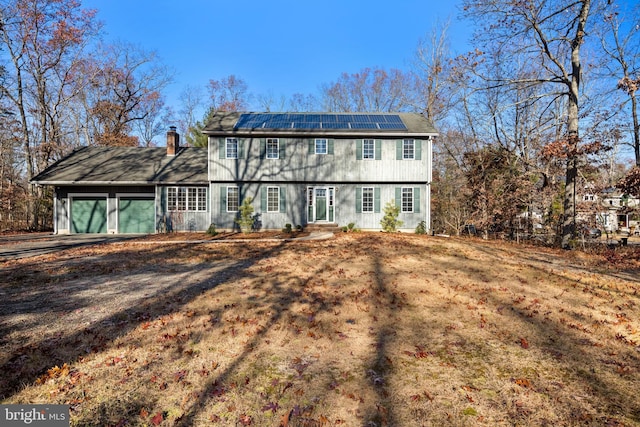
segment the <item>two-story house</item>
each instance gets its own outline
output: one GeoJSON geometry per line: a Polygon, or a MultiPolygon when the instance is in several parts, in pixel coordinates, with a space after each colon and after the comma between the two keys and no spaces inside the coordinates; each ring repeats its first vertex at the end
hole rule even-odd
{"type": "Polygon", "coordinates": [[[174,128],[167,132],[167,148],[119,147],[84,147],[74,151],[35,177],[33,183],[54,186],[53,219],[55,233],[148,233],[168,231],[204,231],[213,223],[217,229],[236,229],[239,209],[245,198],[251,197],[260,229],[282,229],[285,225],[332,224],[343,226],[353,222],[360,229],[379,229],[385,203],[392,202],[399,206],[405,230],[412,230],[423,220],[430,229],[430,193],[432,154],[432,142],[438,133],[422,115],[406,113],[217,113],[203,131],[209,138],[208,149],[179,146],[179,136],[174,128]]]}
{"type": "Polygon", "coordinates": [[[209,173],[211,196],[212,222],[223,228],[232,228],[239,207],[245,197],[251,197],[264,229],[281,229],[285,224],[302,225],[321,223],[344,225],[351,223],[362,229],[379,229],[385,203],[392,202],[400,207],[400,220],[404,222],[404,228],[413,230],[422,221],[430,225],[430,192],[432,156],[432,142],[437,132],[422,115],[414,114],[269,113],[217,113],[203,131],[209,136],[209,173]]]}

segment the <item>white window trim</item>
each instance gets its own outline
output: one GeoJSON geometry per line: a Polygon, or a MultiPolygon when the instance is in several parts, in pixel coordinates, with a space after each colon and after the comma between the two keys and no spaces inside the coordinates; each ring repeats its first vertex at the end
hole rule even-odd
{"type": "Polygon", "coordinates": [[[415,154],[416,148],[415,139],[403,139],[402,148],[402,159],[405,160],[415,160],[415,154]],[[412,156],[410,157],[405,157],[405,143],[409,143],[407,142],[411,142],[413,147],[412,152],[412,156]]]}
{"type": "Polygon", "coordinates": [[[280,143],[279,138],[267,138],[266,140],[265,153],[265,157],[268,159],[275,159],[273,160],[279,159],[279,155],[280,143]],[[275,141],[276,146],[275,153],[275,157],[270,157],[269,154],[269,141],[275,141]]]}
{"type": "Polygon", "coordinates": [[[315,141],[315,154],[323,155],[327,155],[328,153],[328,139],[324,138],[316,138],[315,141]],[[318,149],[318,142],[320,141],[324,141],[324,145],[325,151],[323,152],[319,152],[318,149]]]}
{"type": "Polygon", "coordinates": [[[228,159],[237,159],[239,158],[238,153],[239,147],[239,143],[238,138],[226,138],[225,145],[225,158],[228,159]],[[235,141],[236,146],[236,150],[235,157],[229,155],[229,143],[234,143],[235,141]]]}
{"type": "Polygon", "coordinates": [[[240,204],[240,200],[239,187],[237,186],[227,186],[226,189],[226,212],[238,212],[239,210],[240,204]],[[230,198],[229,195],[230,189],[235,189],[237,192],[237,209],[235,210],[229,210],[229,202],[230,198]]]}
{"type": "Polygon", "coordinates": [[[373,187],[362,187],[361,192],[362,190],[361,211],[361,212],[367,214],[374,213],[375,207],[375,188],[373,187]],[[365,190],[371,190],[371,210],[365,210],[365,190]]]}
{"type": "Polygon", "coordinates": [[[365,160],[375,160],[375,151],[376,143],[375,139],[363,139],[362,148],[362,159],[365,160]],[[371,155],[373,156],[369,157],[365,157],[365,145],[367,141],[371,141],[373,144],[373,149],[371,155]]]}
{"type": "Polygon", "coordinates": [[[208,187],[200,186],[167,186],[166,204],[166,208],[167,212],[208,212],[208,187]],[[183,210],[177,209],[178,196],[180,188],[185,190],[185,209],[183,210]],[[176,209],[169,205],[169,193],[173,188],[176,192],[176,209]],[[195,189],[196,191],[194,203],[195,203],[195,207],[191,206],[189,199],[189,189],[195,189]],[[198,196],[200,191],[204,191],[204,209],[199,209],[200,205],[198,196]]]}
{"type": "Polygon", "coordinates": [[[266,204],[268,214],[269,213],[275,213],[280,211],[280,187],[272,186],[268,186],[267,189],[267,199],[266,204]],[[273,189],[277,190],[277,195],[276,208],[274,209],[270,209],[269,197],[270,191],[270,190],[274,190],[273,189]]]}
{"type": "Polygon", "coordinates": [[[401,213],[413,213],[415,209],[415,199],[414,188],[412,187],[402,187],[401,190],[401,213]],[[411,210],[404,210],[404,198],[405,190],[410,190],[411,196],[411,210]]]}

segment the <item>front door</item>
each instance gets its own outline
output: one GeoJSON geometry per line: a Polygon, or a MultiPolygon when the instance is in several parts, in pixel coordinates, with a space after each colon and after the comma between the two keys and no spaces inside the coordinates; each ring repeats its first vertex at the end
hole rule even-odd
{"type": "Polygon", "coordinates": [[[308,187],[308,206],[309,222],[334,222],[334,195],[335,189],[332,187],[308,187]]]}
{"type": "Polygon", "coordinates": [[[315,188],[315,221],[327,221],[327,188],[315,188]]]}

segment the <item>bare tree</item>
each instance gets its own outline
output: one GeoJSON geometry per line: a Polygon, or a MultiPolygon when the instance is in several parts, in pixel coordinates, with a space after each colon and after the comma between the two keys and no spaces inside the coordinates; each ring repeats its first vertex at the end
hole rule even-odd
{"type": "MultiPolygon", "coordinates": [[[[95,11],[82,9],[79,1],[71,0],[64,2],[52,0],[10,0],[0,5],[0,40],[8,58],[7,79],[0,89],[10,104],[20,125],[19,133],[24,159],[25,181],[29,183],[38,171],[47,166],[52,157],[64,150],[64,122],[69,101],[74,94],[72,88],[79,61],[87,44],[100,28],[94,17],[95,11]]],[[[26,213],[29,227],[33,229],[41,227],[42,191],[34,185],[28,183],[28,204],[26,213]]]]}
{"type": "Polygon", "coordinates": [[[412,102],[407,98],[413,93],[414,79],[412,74],[396,69],[388,71],[378,68],[372,69],[366,68],[355,74],[343,73],[338,81],[322,86],[322,102],[324,111],[381,112],[404,111],[411,108],[412,102]]]}
{"type": "Polygon", "coordinates": [[[525,1],[497,0],[464,0],[464,9],[468,15],[486,24],[476,36],[477,40],[488,46],[508,52],[514,57],[519,57],[535,65],[540,71],[532,78],[519,78],[510,75],[492,82],[496,85],[504,85],[510,87],[525,85],[542,85],[551,87],[547,96],[552,98],[566,98],[567,112],[565,120],[566,131],[561,139],[554,142],[551,151],[557,156],[563,156],[566,162],[564,193],[564,216],[562,228],[562,246],[568,248],[571,240],[575,235],[576,204],[575,189],[580,148],[579,127],[582,72],[581,49],[585,40],[587,24],[592,13],[592,0],[531,0],[525,1]]]}
{"type": "Polygon", "coordinates": [[[614,10],[604,16],[608,31],[601,38],[602,47],[606,56],[603,65],[607,70],[609,75],[618,79],[617,89],[621,90],[627,95],[630,106],[630,112],[632,124],[631,133],[636,166],[640,166],[640,123],[638,115],[638,105],[637,92],[640,85],[640,19],[637,15],[640,11],[640,6],[635,5],[635,13],[629,14],[634,18],[629,22],[625,22],[625,16],[614,10]]]}

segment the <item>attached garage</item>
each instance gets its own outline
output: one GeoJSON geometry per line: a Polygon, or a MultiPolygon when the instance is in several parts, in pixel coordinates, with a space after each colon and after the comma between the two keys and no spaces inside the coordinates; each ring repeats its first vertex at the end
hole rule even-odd
{"type": "Polygon", "coordinates": [[[118,217],[118,233],[128,234],[139,233],[149,234],[155,232],[155,200],[153,196],[145,197],[125,197],[123,196],[119,198],[118,217]]]}
{"type": "Polygon", "coordinates": [[[71,199],[71,233],[107,233],[107,196],[76,196],[71,199]]]}

